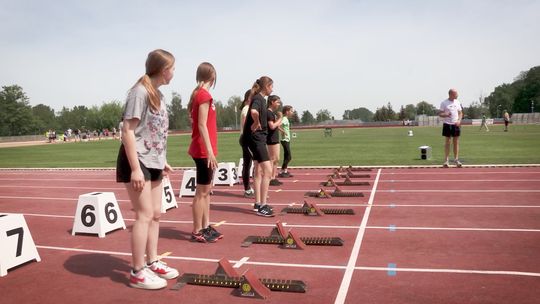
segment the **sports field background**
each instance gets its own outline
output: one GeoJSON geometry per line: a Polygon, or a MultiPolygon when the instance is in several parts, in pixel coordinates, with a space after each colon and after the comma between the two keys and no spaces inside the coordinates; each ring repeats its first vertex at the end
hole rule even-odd
{"type": "MultiPolygon", "coordinates": [[[[390,165],[427,165],[442,164],[444,155],[444,139],[441,135],[441,127],[389,127],[385,128],[333,128],[331,137],[324,137],[324,129],[292,130],[297,136],[292,139],[291,147],[293,156],[290,166],[320,166],[353,165],[375,166],[390,165]],[[432,146],[432,159],[421,161],[418,147],[423,145],[432,146]],[[408,136],[408,130],[413,130],[413,136],[408,136]]],[[[510,132],[503,132],[504,125],[490,126],[490,132],[480,131],[478,126],[463,126],[460,142],[460,158],[465,165],[496,164],[540,164],[540,125],[510,125],[510,132]]],[[[101,140],[101,141],[61,143],[22,147],[0,148],[0,168],[59,168],[114,167],[120,142],[116,140],[101,140]]],[[[190,135],[175,135],[168,138],[168,161],[174,167],[193,167],[193,161],[186,152],[190,141],[190,135]]],[[[241,156],[241,149],[238,143],[238,132],[218,133],[219,149],[218,162],[233,161],[237,164],[241,156]]]]}

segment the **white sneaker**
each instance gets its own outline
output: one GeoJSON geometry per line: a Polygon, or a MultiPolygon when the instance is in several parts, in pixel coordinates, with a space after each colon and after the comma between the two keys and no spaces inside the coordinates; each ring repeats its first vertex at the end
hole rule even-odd
{"type": "Polygon", "coordinates": [[[454,162],[457,167],[460,168],[462,167],[462,163],[458,160],[456,159],[454,162]]]}
{"type": "Polygon", "coordinates": [[[136,273],[133,272],[133,269],[130,273],[130,281],[129,285],[134,288],[149,289],[153,290],[156,289],[161,289],[167,287],[167,281],[164,279],[157,276],[153,271],[146,267],[145,267],[136,273]]]}
{"type": "Polygon", "coordinates": [[[168,267],[166,263],[161,261],[162,260],[158,260],[147,266],[149,267],[148,268],[161,278],[166,279],[173,279],[179,276],[179,271],[169,266],[168,267]]]}
{"type": "Polygon", "coordinates": [[[449,163],[448,160],[443,163],[443,168],[448,168],[449,167],[449,163]]]}

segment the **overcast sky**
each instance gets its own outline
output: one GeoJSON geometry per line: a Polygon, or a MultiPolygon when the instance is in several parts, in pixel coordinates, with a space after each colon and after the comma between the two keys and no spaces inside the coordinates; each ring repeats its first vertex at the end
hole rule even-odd
{"type": "Polygon", "coordinates": [[[58,111],[63,107],[102,105],[103,101],[124,100],[127,91],[143,73],[147,54],[153,49],[164,48],[176,56],[176,74],[170,85],[161,88],[169,103],[173,91],[180,93],[185,102],[195,85],[195,71],[200,62],[209,61],[217,68],[218,86],[211,92],[215,99],[225,103],[233,95],[242,96],[258,77],[266,75],[273,79],[275,94],[280,95],[284,104],[290,104],[300,111],[309,110],[314,114],[321,109],[328,109],[337,119],[342,117],[344,110],[365,107],[373,111],[390,101],[396,111],[400,106],[425,100],[437,106],[446,97],[449,87],[459,90],[461,103],[468,105],[482,94],[487,97],[497,85],[511,82],[521,72],[540,64],[540,0],[517,0],[421,1],[417,0],[379,1],[154,1],[50,1],[0,0],[0,86],[19,84],[30,99],[31,105],[46,104],[58,111]]]}

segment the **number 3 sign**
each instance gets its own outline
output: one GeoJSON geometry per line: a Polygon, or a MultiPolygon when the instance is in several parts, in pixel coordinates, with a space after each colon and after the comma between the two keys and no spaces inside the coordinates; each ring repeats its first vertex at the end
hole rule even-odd
{"type": "Polygon", "coordinates": [[[126,227],[116,199],[113,192],[94,192],[92,193],[84,194],[79,196],[72,233],[73,236],[76,233],[85,233],[98,234],[99,237],[105,237],[105,234],[109,232],[120,228],[125,229],[126,227]]]}
{"type": "Polygon", "coordinates": [[[31,235],[23,215],[19,214],[8,214],[4,215],[0,215],[0,247],[2,248],[0,251],[0,276],[4,276],[7,275],[7,270],[11,268],[22,264],[32,260],[41,261],[40,257],[38,253],[31,235]]]}

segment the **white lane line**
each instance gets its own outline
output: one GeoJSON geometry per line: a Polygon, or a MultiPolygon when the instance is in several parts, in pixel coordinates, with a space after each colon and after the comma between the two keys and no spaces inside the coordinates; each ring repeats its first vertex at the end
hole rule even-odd
{"type": "Polygon", "coordinates": [[[378,169],[377,175],[375,179],[369,200],[368,205],[365,210],[363,218],[350,256],[345,273],[343,278],[336,298],[335,303],[344,303],[347,296],[348,291],[358,256],[360,251],[361,245],[366,229],[369,216],[374,199],[379,179],[382,169],[378,169]]]}
{"type": "Polygon", "coordinates": [[[249,260],[249,257],[244,257],[242,258],[233,265],[233,268],[239,268],[249,260]]]}
{"type": "MultiPolygon", "coordinates": [[[[440,273],[478,274],[501,275],[524,276],[529,276],[540,277],[540,273],[530,272],[509,271],[487,270],[474,270],[452,269],[422,268],[392,268],[392,270],[406,272],[440,273]]],[[[339,270],[346,269],[346,266],[334,265],[307,264],[291,263],[263,262],[249,261],[245,260],[244,264],[248,265],[269,266],[283,267],[300,268],[327,269],[332,269],[339,270]]],[[[37,248],[45,250],[53,250],[75,252],[92,253],[112,255],[131,257],[131,252],[124,252],[97,250],[75,248],[51,246],[36,245],[37,248]]],[[[201,258],[169,255],[163,257],[164,259],[206,262],[217,263],[219,259],[201,258]]],[[[374,271],[388,271],[389,267],[369,267],[359,266],[354,268],[355,270],[374,271]]],[[[245,257],[239,261],[232,260],[233,263],[237,264],[247,257],[245,257]]]]}
{"type": "MultiPolygon", "coordinates": [[[[498,232],[540,232],[540,229],[530,229],[496,228],[469,228],[447,227],[406,227],[394,226],[393,229],[396,230],[421,230],[444,231],[475,231],[498,232]]],[[[388,226],[369,226],[368,229],[388,229],[388,226]]]]}
{"type": "Polygon", "coordinates": [[[524,276],[540,277],[540,273],[529,272],[511,271],[503,271],[481,270],[476,270],[454,269],[441,269],[408,268],[398,268],[394,267],[390,269],[391,268],[385,267],[355,267],[356,270],[377,271],[388,271],[390,270],[398,272],[410,272],[433,273],[445,273],[468,274],[474,274],[497,275],[524,276]]]}
{"type": "MultiPolygon", "coordinates": [[[[453,204],[376,204],[371,207],[415,207],[438,208],[540,208],[540,205],[481,205],[477,204],[473,205],[453,204]]],[[[36,200],[68,201],[77,201],[77,198],[65,198],[43,197],[30,197],[8,196],[0,196],[0,199],[36,200]]],[[[318,203],[318,207],[365,207],[368,205],[364,203],[318,203]]],[[[228,202],[211,202],[211,205],[247,205],[252,206],[251,202],[242,203],[228,202]]],[[[289,203],[273,203],[273,205],[282,206],[288,206],[301,205],[304,203],[298,202],[293,202],[289,203]]],[[[128,199],[117,199],[117,202],[130,202],[128,199]]],[[[179,201],[178,204],[191,204],[191,201],[184,201],[186,202],[179,201]]]]}
{"type": "MultiPolygon", "coordinates": [[[[396,226],[395,230],[415,230],[450,231],[474,231],[497,232],[540,232],[540,229],[507,228],[487,228],[465,227],[416,227],[396,226]]],[[[297,228],[309,228],[332,229],[358,229],[362,226],[330,225],[309,225],[295,224],[291,225],[287,224],[286,227],[297,228]]],[[[222,221],[223,222],[215,223],[225,226],[264,227],[275,227],[275,224],[245,223],[226,222],[222,221]]],[[[73,216],[42,214],[37,214],[23,213],[24,216],[46,217],[57,218],[66,218],[71,219],[75,217],[73,216]]],[[[192,221],[168,220],[160,220],[160,223],[177,224],[192,224],[192,221]]],[[[386,230],[389,226],[366,226],[365,229],[381,229],[386,230]]],[[[124,221],[132,222],[136,219],[124,218],[124,221]]],[[[9,215],[9,212],[5,213],[9,215]]]]}

